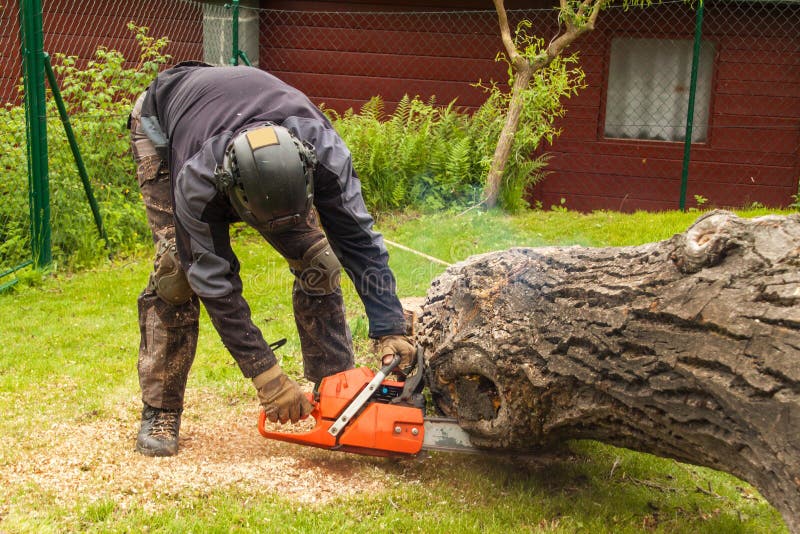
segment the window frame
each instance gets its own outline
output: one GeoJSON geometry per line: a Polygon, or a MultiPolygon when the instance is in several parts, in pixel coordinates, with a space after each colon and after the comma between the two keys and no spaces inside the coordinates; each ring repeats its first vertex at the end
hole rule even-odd
{"type": "MultiPolygon", "coordinates": [[[[686,139],[676,140],[668,140],[627,137],[610,137],[606,135],[606,122],[608,114],[608,103],[610,84],[612,45],[614,39],[635,39],[689,41],[693,44],[693,38],[687,39],[686,33],[667,33],[651,34],[639,32],[608,32],[606,40],[603,68],[603,82],[600,97],[597,130],[597,140],[606,143],[630,143],[653,144],[657,146],[684,145],[686,139]]],[[[709,62],[710,74],[706,139],[702,141],[691,141],[692,145],[711,147],[713,140],[715,109],[715,99],[717,92],[717,76],[720,51],[720,42],[712,35],[704,35],[702,41],[712,46],[712,56],[709,62]]]]}

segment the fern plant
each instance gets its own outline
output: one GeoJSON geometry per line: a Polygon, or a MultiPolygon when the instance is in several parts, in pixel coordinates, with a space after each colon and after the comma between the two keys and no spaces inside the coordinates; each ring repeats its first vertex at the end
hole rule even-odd
{"type": "Polygon", "coordinates": [[[453,101],[445,107],[437,106],[434,99],[427,101],[405,95],[388,116],[384,112],[385,104],[381,97],[375,97],[366,103],[358,114],[350,110],[341,115],[327,109],[336,128],[345,140],[352,152],[354,165],[361,180],[364,196],[370,209],[377,211],[403,209],[409,207],[426,210],[434,210],[462,206],[474,200],[484,173],[484,154],[477,150],[479,133],[473,132],[470,115],[456,111],[453,101]]]}
{"type": "MultiPolygon", "coordinates": [[[[355,168],[360,177],[366,202],[372,210],[392,210],[410,207],[426,210],[457,208],[478,202],[504,122],[510,96],[494,83],[487,85],[477,82],[488,94],[485,103],[472,114],[459,111],[454,102],[439,107],[433,98],[427,101],[405,95],[396,105],[391,114],[387,115],[385,103],[379,95],[364,104],[359,114],[349,110],[342,115],[328,111],[336,128],[351,148],[355,168]]],[[[506,211],[515,212],[527,207],[525,197],[530,187],[546,176],[547,156],[534,157],[534,152],[544,141],[551,142],[561,132],[554,127],[555,120],[564,115],[563,100],[572,96],[583,83],[583,73],[576,65],[576,56],[563,56],[553,60],[549,66],[537,72],[522,95],[524,99],[522,124],[515,136],[510,157],[503,173],[499,203],[506,211]]],[[[528,47],[540,47],[542,43],[529,38],[528,47]]]]}

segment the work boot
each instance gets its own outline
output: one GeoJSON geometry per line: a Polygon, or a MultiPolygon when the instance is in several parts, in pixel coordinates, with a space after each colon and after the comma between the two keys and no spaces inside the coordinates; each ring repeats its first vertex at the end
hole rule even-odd
{"type": "Polygon", "coordinates": [[[136,450],[146,456],[172,456],[177,454],[181,414],[181,410],[168,410],[156,408],[144,404],[140,429],[137,437],[136,450]]]}

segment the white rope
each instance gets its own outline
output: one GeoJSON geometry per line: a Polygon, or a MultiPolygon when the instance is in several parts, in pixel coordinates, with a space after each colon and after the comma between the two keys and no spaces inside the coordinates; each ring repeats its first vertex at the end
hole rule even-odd
{"type": "Polygon", "coordinates": [[[432,262],[440,264],[448,267],[453,265],[440,259],[439,259],[411,248],[392,241],[388,240],[384,238],[384,242],[395,247],[408,252],[415,254],[428,260],[432,262]]]}

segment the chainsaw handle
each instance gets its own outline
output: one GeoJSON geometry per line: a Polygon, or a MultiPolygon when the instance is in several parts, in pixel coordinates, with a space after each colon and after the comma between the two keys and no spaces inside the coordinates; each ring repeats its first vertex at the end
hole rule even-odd
{"type": "Polygon", "coordinates": [[[259,413],[258,424],[258,429],[260,434],[264,435],[266,431],[265,425],[266,425],[267,416],[265,410],[261,409],[259,413]]]}
{"type": "Polygon", "coordinates": [[[400,364],[401,358],[400,354],[394,353],[392,360],[381,368],[380,371],[384,376],[387,376],[400,364]]]}
{"type": "MultiPolygon", "coordinates": [[[[306,393],[305,395],[311,403],[313,407],[312,411],[308,414],[299,420],[304,420],[311,416],[318,422],[321,416],[320,413],[319,404],[314,399],[313,393],[306,393]]],[[[262,408],[259,413],[258,426],[259,433],[266,437],[270,434],[277,434],[274,432],[270,432],[266,430],[267,412],[262,408]]]]}
{"type": "Polygon", "coordinates": [[[410,403],[414,404],[414,397],[418,395],[421,399],[421,392],[424,386],[423,382],[424,374],[424,350],[422,346],[417,346],[416,357],[415,372],[411,375],[407,376],[404,382],[403,389],[400,395],[391,401],[394,404],[401,403],[410,403]]]}

